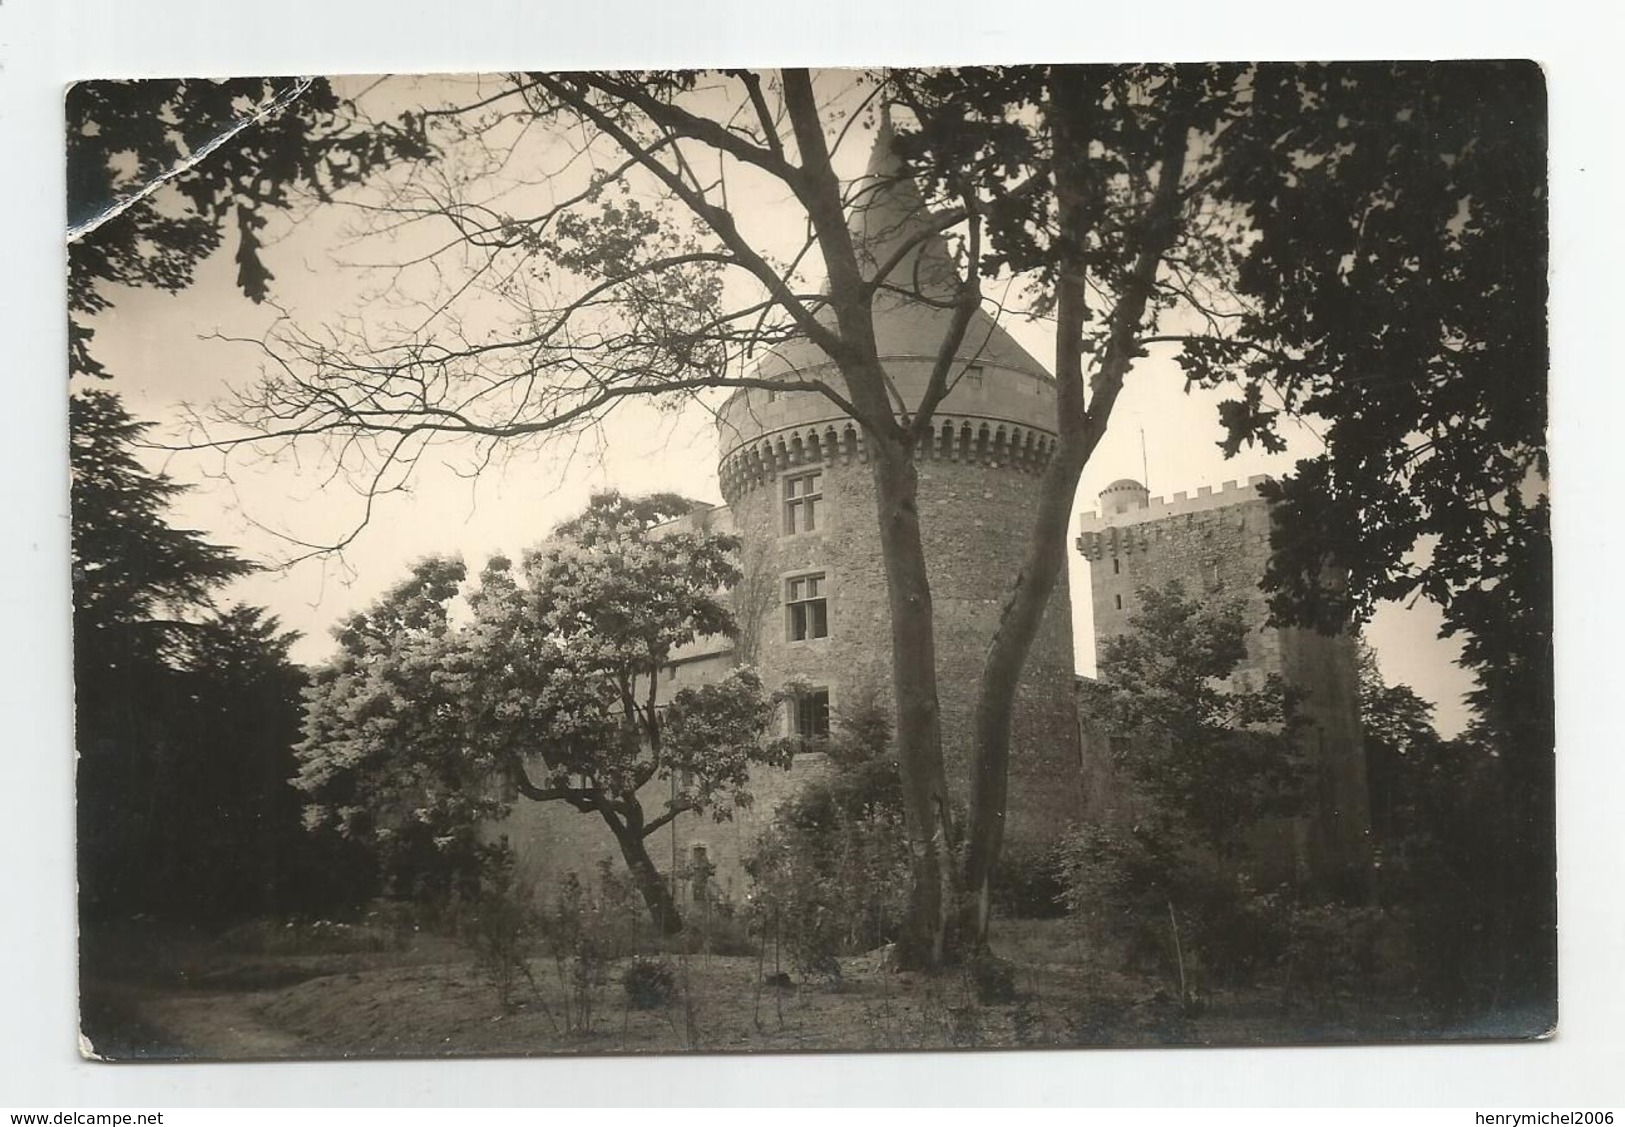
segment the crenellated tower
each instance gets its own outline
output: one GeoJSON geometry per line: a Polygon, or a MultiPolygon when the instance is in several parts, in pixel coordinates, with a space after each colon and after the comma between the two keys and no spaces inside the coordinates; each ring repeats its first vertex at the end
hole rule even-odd
{"type": "MultiPolygon", "coordinates": [[[[1269,479],[1258,475],[1241,484],[1230,482],[1163,499],[1131,479],[1116,480],[1099,493],[1099,510],[1081,514],[1078,551],[1090,564],[1096,642],[1124,633],[1136,611],[1140,589],[1178,581],[1189,597],[1214,602],[1240,600],[1249,630],[1246,656],[1230,677],[1243,691],[1259,687],[1274,674],[1302,694],[1303,749],[1317,776],[1311,814],[1258,836],[1261,849],[1269,851],[1275,873],[1352,887],[1364,880],[1369,822],[1364,753],[1359,714],[1357,655],[1353,633],[1323,634],[1313,629],[1271,626],[1267,595],[1261,585],[1271,554],[1272,508],[1258,487],[1269,479]]],[[[1125,788],[1116,780],[1107,753],[1111,733],[1090,731],[1084,743],[1090,817],[1108,822],[1124,817],[1125,788]]]]}

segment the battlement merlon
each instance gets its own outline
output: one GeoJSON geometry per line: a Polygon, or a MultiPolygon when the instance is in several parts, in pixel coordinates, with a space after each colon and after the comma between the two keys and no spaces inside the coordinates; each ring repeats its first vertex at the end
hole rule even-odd
{"type": "Polygon", "coordinates": [[[1252,475],[1243,484],[1227,480],[1217,491],[1209,486],[1199,488],[1194,497],[1183,492],[1175,493],[1171,498],[1151,497],[1147,505],[1114,512],[1085,511],[1080,516],[1079,530],[1083,537],[1110,529],[1137,525],[1180,515],[1214,510],[1257,499],[1259,486],[1272,480],[1269,475],[1252,475]]]}

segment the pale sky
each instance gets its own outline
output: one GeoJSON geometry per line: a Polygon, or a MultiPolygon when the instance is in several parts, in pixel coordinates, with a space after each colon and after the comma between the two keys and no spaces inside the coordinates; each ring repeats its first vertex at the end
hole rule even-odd
{"type": "MultiPolygon", "coordinates": [[[[339,560],[307,560],[240,581],[223,598],[263,604],[304,635],[294,656],[316,663],[332,652],[328,630],[345,614],[365,606],[404,575],[410,562],[427,554],[462,554],[474,570],[495,551],[515,555],[583,506],[592,491],[612,487],[632,493],[666,489],[717,502],[715,429],[705,411],[629,403],[606,420],[601,439],[509,447],[504,459],[472,477],[466,473],[469,448],[450,445],[422,462],[406,493],[381,498],[370,525],[339,560]]],[[[351,313],[374,325],[402,316],[376,299],[379,272],[355,265],[399,261],[427,243],[428,235],[356,238],[352,231],[365,217],[346,207],[324,207],[294,222],[274,216],[267,237],[274,307],[253,307],[234,287],[233,239],[201,269],[193,286],[177,296],[150,290],[119,291],[113,313],[97,318],[95,349],[132,412],[176,435],[181,404],[202,406],[258,371],[258,350],[214,337],[260,338],[281,316],[309,331],[351,313]]],[[[1116,478],[1147,475],[1152,494],[1165,496],[1262,473],[1281,474],[1319,445],[1311,427],[1289,421],[1282,428],[1290,450],[1281,456],[1246,450],[1230,461],[1221,455],[1215,407],[1223,392],[1189,392],[1169,349],[1141,361],[1126,383],[1110,430],[1083,476],[1075,511],[1093,509],[1097,490],[1116,478]]],[[[176,453],[154,463],[195,489],[176,505],[173,519],[260,561],[285,560],[300,550],[277,533],[309,543],[331,540],[355,521],[362,500],[351,483],[303,460],[236,454],[225,476],[218,454],[176,453]]],[[[1438,615],[1422,603],[1411,609],[1386,607],[1367,629],[1388,681],[1407,683],[1436,704],[1440,730],[1453,735],[1465,720],[1460,700],[1471,681],[1453,662],[1457,649],[1436,639],[1438,615]]],[[[1094,671],[1087,563],[1073,554],[1071,584],[1079,671],[1094,671]]],[[[738,185],[730,193],[759,206],[741,205],[742,223],[766,241],[787,238],[773,195],[761,186],[738,185]]],[[[377,87],[360,81],[380,113],[434,92],[434,80],[413,79],[377,87]]],[[[1047,368],[1054,349],[1049,326],[1008,312],[1001,317],[1015,336],[1047,368]]],[[[855,131],[837,158],[845,174],[856,175],[870,147],[870,134],[855,131]]],[[[509,201],[551,191],[549,184],[525,185],[508,176],[509,201]]],[[[545,139],[533,142],[535,168],[556,163],[545,139]]],[[[825,79],[828,89],[846,80],[837,74],[825,79]]]]}

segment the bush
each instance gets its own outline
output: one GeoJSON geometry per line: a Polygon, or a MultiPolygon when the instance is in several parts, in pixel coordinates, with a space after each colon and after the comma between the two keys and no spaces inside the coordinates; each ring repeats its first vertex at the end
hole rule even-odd
{"type": "Polygon", "coordinates": [[[1059,849],[1065,903],[1087,938],[1102,948],[1115,949],[1129,966],[1153,966],[1189,1000],[1206,980],[1232,985],[1249,982],[1278,965],[1286,950],[1292,904],[1283,891],[1256,889],[1245,870],[1232,861],[1195,849],[1165,849],[1134,834],[1116,834],[1092,826],[1071,830],[1059,849]]]}
{"type": "Polygon", "coordinates": [[[760,943],[751,934],[751,917],[728,896],[713,891],[707,900],[691,909],[686,917],[684,933],[684,950],[690,953],[700,952],[724,956],[755,956],[760,949],[760,943]]]}
{"type": "Polygon", "coordinates": [[[636,957],[623,974],[623,985],[629,1004],[633,1009],[646,1010],[663,1009],[671,1003],[677,994],[676,970],[668,959],[660,958],[636,957]]]}
{"type": "MultiPolygon", "coordinates": [[[[811,784],[778,808],[773,826],[760,837],[744,865],[753,882],[750,919],[758,936],[788,947],[792,965],[802,976],[840,981],[839,956],[879,948],[897,936],[906,909],[910,877],[909,857],[902,823],[900,778],[895,761],[854,740],[830,755],[836,770],[830,777],[811,784]]],[[[877,731],[868,731],[865,740],[877,740],[877,731]]]]}
{"type": "Polygon", "coordinates": [[[994,909],[1004,918],[1025,919],[1050,919],[1066,915],[1065,893],[1066,889],[1058,847],[1011,846],[1004,849],[994,873],[993,884],[994,909]]]}
{"type": "Polygon", "coordinates": [[[568,873],[556,888],[551,903],[541,913],[541,931],[563,994],[561,1012],[565,1032],[580,1035],[591,1033],[599,996],[608,979],[608,966],[619,950],[623,934],[621,912],[611,899],[606,909],[604,900],[593,901],[577,874],[568,873]]]}
{"type": "Polygon", "coordinates": [[[1378,963],[1377,950],[1387,920],[1378,908],[1319,905],[1293,909],[1290,920],[1290,937],[1284,955],[1288,1000],[1303,1000],[1319,1011],[1331,1010],[1346,1002],[1358,1002],[1369,988],[1378,963]]]}
{"type": "Polygon", "coordinates": [[[476,969],[489,982],[505,1012],[515,1007],[515,992],[522,981],[535,987],[528,962],[536,950],[541,932],[541,918],[534,905],[530,888],[517,878],[512,850],[502,847],[486,847],[481,858],[481,874],[477,893],[460,916],[459,939],[472,950],[476,969]]]}

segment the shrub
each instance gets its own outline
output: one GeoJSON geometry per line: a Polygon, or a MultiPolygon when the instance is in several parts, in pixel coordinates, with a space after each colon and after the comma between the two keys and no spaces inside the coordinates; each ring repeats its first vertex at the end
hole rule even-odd
{"type": "Polygon", "coordinates": [[[796,807],[759,838],[745,865],[754,883],[751,904],[756,930],[789,944],[798,971],[826,976],[836,972],[836,955],[863,952],[883,945],[896,935],[907,904],[908,860],[900,815],[887,811],[873,811],[855,816],[833,804],[826,812],[812,813],[828,799],[827,793],[816,793],[797,800],[796,807]]]}
{"type": "Polygon", "coordinates": [[[983,953],[970,960],[966,965],[966,975],[977,1001],[985,1005],[1013,1003],[1019,998],[1014,965],[1009,961],[988,953],[983,953]]]}
{"type": "Polygon", "coordinates": [[[1386,921],[1380,909],[1339,905],[1320,905],[1294,908],[1290,918],[1290,936],[1284,956],[1288,999],[1302,1000],[1319,1010],[1333,1009],[1345,1001],[1358,1001],[1364,994],[1378,965],[1377,949],[1386,921]]]}
{"type": "Polygon", "coordinates": [[[1233,861],[1197,849],[1164,848],[1136,834],[1116,834],[1094,826],[1069,831],[1059,850],[1065,904],[1087,937],[1098,946],[1117,949],[1123,961],[1132,966],[1154,966],[1181,994],[1187,1005],[1205,980],[1231,984],[1250,982],[1279,963],[1286,949],[1291,902],[1281,891],[1256,889],[1246,871],[1233,861]]]}
{"type": "Polygon", "coordinates": [[[515,1008],[515,992],[522,981],[534,987],[528,961],[536,951],[542,928],[530,887],[517,878],[513,853],[503,845],[482,850],[480,883],[473,899],[459,915],[458,938],[472,950],[476,969],[496,993],[500,1006],[506,1011],[515,1008]]]}
{"type": "Polygon", "coordinates": [[[994,874],[993,895],[995,910],[1005,918],[1034,919],[1058,918],[1066,914],[1065,893],[1066,889],[1058,847],[1013,846],[1004,849],[994,874]]]}
{"type": "Polygon", "coordinates": [[[881,947],[896,935],[906,909],[909,884],[909,858],[902,824],[900,779],[895,760],[874,752],[880,726],[868,723],[861,741],[850,740],[829,754],[836,769],[830,777],[811,784],[778,808],[773,826],[760,837],[744,865],[752,879],[751,922],[762,939],[788,947],[792,965],[801,975],[840,981],[839,956],[881,947]]]}
{"type": "Polygon", "coordinates": [[[562,1015],[565,1032],[579,1035],[591,1032],[598,997],[608,980],[608,967],[613,958],[622,934],[618,912],[590,899],[578,875],[569,872],[557,886],[551,903],[541,913],[541,932],[563,994],[562,1015]]]}
{"type": "Polygon", "coordinates": [[[759,941],[751,935],[751,917],[730,897],[713,891],[708,898],[688,914],[684,933],[687,951],[726,956],[756,955],[760,949],[759,941]]]}
{"type": "Polygon", "coordinates": [[[676,970],[668,959],[640,957],[634,959],[623,974],[623,986],[628,1002],[633,1009],[642,1010],[662,1009],[669,1005],[677,995],[676,970]]]}

